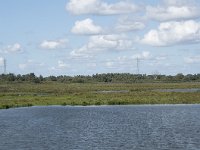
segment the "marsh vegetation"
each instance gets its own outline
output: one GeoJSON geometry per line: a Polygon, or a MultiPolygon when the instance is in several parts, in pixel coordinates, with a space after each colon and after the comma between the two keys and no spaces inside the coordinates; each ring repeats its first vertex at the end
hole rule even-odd
{"type": "Polygon", "coordinates": [[[117,105],[140,104],[191,104],[200,103],[200,91],[190,92],[171,92],[159,91],[155,89],[181,89],[200,88],[200,83],[196,82],[174,83],[99,83],[65,83],[53,81],[48,81],[40,83],[24,82],[2,82],[0,85],[0,108],[7,108],[14,107],[50,105],[117,105]]]}

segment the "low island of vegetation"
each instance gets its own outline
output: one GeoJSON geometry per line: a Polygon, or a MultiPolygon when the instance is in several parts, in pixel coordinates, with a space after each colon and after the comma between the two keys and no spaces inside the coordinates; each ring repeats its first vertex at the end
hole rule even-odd
{"type": "Polygon", "coordinates": [[[11,73],[9,74],[0,74],[0,108],[5,109],[13,107],[35,106],[54,105],[85,105],[83,106],[92,105],[118,105],[141,104],[196,104],[200,103],[200,74],[193,75],[189,74],[188,75],[178,74],[174,76],[158,75],[133,74],[125,73],[118,73],[98,74],[90,76],[76,76],[72,77],[68,76],[48,76],[50,77],[37,76],[33,73],[22,75],[16,75],[11,73]],[[180,89],[178,90],[172,90],[168,91],[165,89],[180,89]],[[195,90],[190,91],[187,89],[195,89],[195,90]],[[181,92],[181,89],[186,89],[181,92]]]}

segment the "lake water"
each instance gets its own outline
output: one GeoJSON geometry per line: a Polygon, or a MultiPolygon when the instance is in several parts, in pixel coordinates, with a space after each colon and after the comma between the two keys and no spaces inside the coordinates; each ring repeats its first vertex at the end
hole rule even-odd
{"type": "Polygon", "coordinates": [[[20,108],[4,110],[0,110],[0,150],[200,150],[200,105],[156,105],[152,106],[144,105],[142,106],[98,106],[82,107],[58,106],[40,107],[20,108]]]}

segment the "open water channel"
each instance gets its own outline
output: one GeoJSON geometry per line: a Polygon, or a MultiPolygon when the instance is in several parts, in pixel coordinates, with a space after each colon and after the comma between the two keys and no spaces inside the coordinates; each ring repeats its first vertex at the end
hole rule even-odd
{"type": "Polygon", "coordinates": [[[200,150],[200,105],[143,105],[137,106],[92,106],[86,107],[56,106],[41,107],[19,108],[4,110],[0,110],[0,150],[80,150],[200,150]]]}

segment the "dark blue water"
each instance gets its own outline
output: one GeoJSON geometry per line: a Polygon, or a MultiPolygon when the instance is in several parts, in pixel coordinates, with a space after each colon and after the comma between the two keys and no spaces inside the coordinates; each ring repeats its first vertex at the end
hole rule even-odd
{"type": "Polygon", "coordinates": [[[200,150],[200,105],[161,105],[159,106],[111,106],[89,107],[63,107],[59,106],[41,107],[21,108],[4,110],[0,110],[0,150],[58,150],[200,150]]]}

